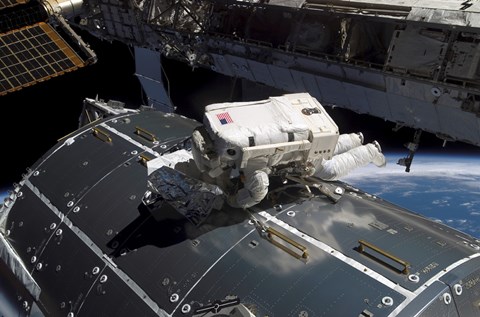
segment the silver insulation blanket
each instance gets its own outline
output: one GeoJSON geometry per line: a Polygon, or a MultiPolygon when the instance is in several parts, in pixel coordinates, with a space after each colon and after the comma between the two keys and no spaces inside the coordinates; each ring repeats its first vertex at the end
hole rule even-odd
{"type": "Polygon", "coordinates": [[[147,181],[148,189],[157,196],[157,201],[161,200],[168,203],[195,225],[201,224],[209,215],[212,209],[221,209],[224,200],[223,196],[223,192],[218,186],[206,183],[188,176],[178,171],[166,166],[162,166],[150,174],[147,181]]]}

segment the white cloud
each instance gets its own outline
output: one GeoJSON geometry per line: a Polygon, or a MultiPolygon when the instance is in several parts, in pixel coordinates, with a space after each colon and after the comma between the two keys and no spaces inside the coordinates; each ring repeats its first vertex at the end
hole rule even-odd
{"type": "Polygon", "coordinates": [[[470,221],[467,219],[445,219],[445,222],[449,224],[450,225],[462,226],[469,223],[470,221]]]}
{"type": "Polygon", "coordinates": [[[473,212],[480,208],[480,200],[473,200],[471,201],[470,201],[460,204],[461,207],[463,207],[471,212],[473,212]]]}
{"type": "Polygon", "coordinates": [[[449,200],[447,199],[436,199],[438,200],[433,200],[432,203],[433,205],[437,205],[441,207],[450,206],[449,200]]]}
{"type": "Polygon", "coordinates": [[[477,160],[466,160],[463,158],[447,157],[437,156],[433,157],[417,155],[414,160],[409,173],[405,172],[404,167],[396,164],[398,157],[387,154],[387,166],[383,168],[379,168],[371,164],[365,167],[359,168],[353,171],[341,180],[346,182],[370,179],[387,178],[391,181],[395,181],[395,179],[400,177],[404,180],[409,180],[415,177],[422,177],[449,178],[449,180],[459,180],[463,181],[462,185],[480,191],[480,165],[477,160]]]}

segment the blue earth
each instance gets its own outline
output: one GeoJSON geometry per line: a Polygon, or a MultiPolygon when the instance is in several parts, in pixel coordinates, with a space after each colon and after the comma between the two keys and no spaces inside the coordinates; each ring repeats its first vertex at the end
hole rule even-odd
{"type": "Polygon", "coordinates": [[[378,168],[372,164],[355,170],[341,180],[371,194],[378,196],[395,204],[420,214],[478,238],[480,238],[480,157],[475,156],[421,155],[417,154],[414,159],[409,173],[405,172],[405,167],[396,164],[399,158],[406,156],[402,154],[386,154],[387,166],[383,168],[378,168]]]}
{"type": "MultiPolygon", "coordinates": [[[[416,155],[409,173],[405,172],[405,167],[395,164],[404,154],[386,154],[387,164],[385,168],[378,168],[372,164],[355,170],[341,180],[367,192],[382,198],[400,206],[440,222],[480,239],[480,158],[475,156],[416,155]]],[[[0,203],[2,203],[7,193],[6,189],[0,192],[0,203]]]]}

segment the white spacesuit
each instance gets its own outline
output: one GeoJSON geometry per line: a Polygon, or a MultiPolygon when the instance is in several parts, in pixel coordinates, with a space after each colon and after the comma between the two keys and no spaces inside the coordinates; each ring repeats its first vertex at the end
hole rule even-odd
{"type": "MultiPolygon", "coordinates": [[[[211,181],[215,183],[227,193],[227,201],[231,206],[241,208],[248,208],[258,203],[268,194],[269,176],[272,172],[272,168],[250,169],[243,170],[239,176],[243,185],[243,188],[234,188],[231,175],[234,168],[234,161],[229,161],[228,157],[220,156],[215,152],[213,143],[209,138],[205,139],[200,132],[198,132],[204,129],[194,131],[192,153],[197,166],[202,172],[206,173],[211,177],[211,181]]],[[[327,181],[337,180],[357,168],[372,163],[379,167],[386,166],[386,160],[377,141],[363,145],[363,137],[362,133],[341,134],[340,136],[332,158],[328,160],[322,158],[312,162],[305,168],[310,170],[305,172],[304,176],[314,176],[327,181]]]]}
{"type": "Polygon", "coordinates": [[[206,107],[203,125],[197,128],[192,134],[192,147],[191,154],[187,150],[181,158],[178,153],[163,156],[155,160],[205,183],[217,185],[223,192],[229,205],[238,208],[248,208],[258,203],[267,195],[270,177],[275,176],[285,179],[290,176],[301,178],[314,176],[326,181],[337,180],[354,169],[372,163],[378,166],[385,166],[385,159],[377,142],[363,145],[363,137],[362,133],[338,134],[338,127],[318,102],[308,94],[291,94],[254,102],[213,104],[206,107]]]}

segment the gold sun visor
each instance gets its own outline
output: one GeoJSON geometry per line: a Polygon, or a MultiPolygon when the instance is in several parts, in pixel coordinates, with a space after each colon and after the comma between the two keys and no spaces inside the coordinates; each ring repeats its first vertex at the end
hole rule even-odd
{"type": "Polygon", "coordinates": [[[0,35],[0,95],[6,94],[65,73],[87,65],[79,56],[57,32],[53,27],[46,23],[40,21],[40,23],[17,30],[5,33],[0,35]]]}

